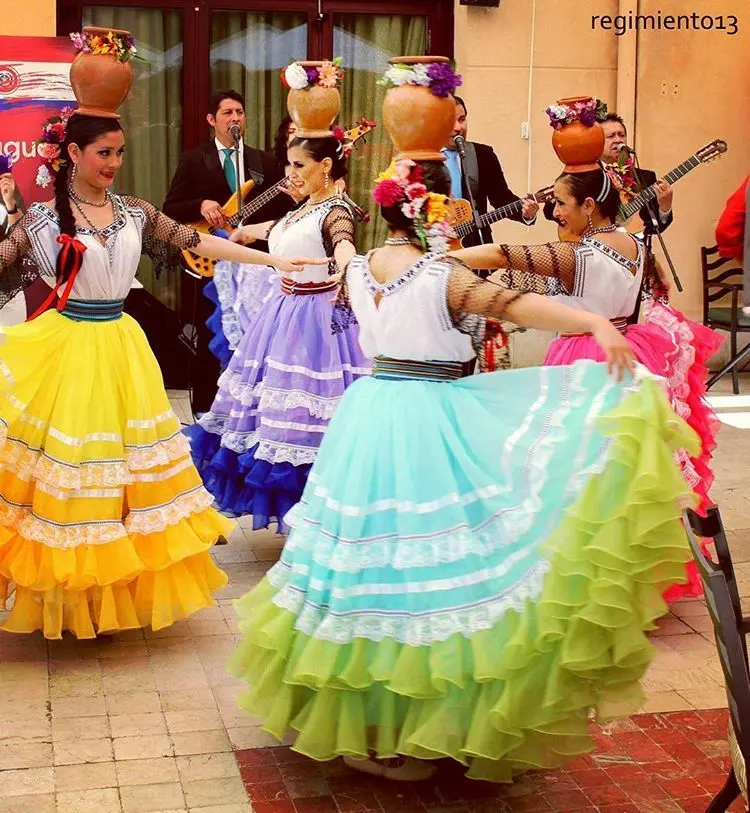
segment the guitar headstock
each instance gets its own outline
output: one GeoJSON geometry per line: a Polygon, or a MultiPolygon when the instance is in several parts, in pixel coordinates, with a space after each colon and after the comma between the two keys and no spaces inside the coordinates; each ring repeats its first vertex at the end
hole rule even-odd
{"type": "Polygon", "coordinates": [[[728,147],[726,141],[719,139],[713,141],[696,151],[695,156],[702,163],[707,163],[718,158],[727,151],[728,147]]]}
{"type": "Polygon", "coordinates": [[[349,153],[358,141],[362,139],[375,129],[376,125],[376,121],[369,121],[363,117],[357,125],[345,131],[343,139],[344,149],[349,153]]]}
{"type": "Polygon", "coordinates": [[[533,197],[537,203],[542,204],[546,203],[554,198],[554,186],[547,186],[535,193],[533,197]]]}

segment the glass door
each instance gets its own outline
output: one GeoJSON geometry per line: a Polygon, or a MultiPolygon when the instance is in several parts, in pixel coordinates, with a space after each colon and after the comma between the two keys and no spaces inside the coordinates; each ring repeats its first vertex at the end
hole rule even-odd
{"type": "MultiPolygon", "coordinates": [[[[82,24],[129,30],[135,38],[141,60],[133,60],[134,80],[130,95],[119,111],[126,136],[126,156],[117,179],[117,192],[136,195],[160,207],[164,200],[182,148],[183,96],[183,37],[182,14],[180,10],[124,7],[88,6],[83,8],[82,24]]],[[[170,307],[177,308],[180,287],[176,282],[180,269],[173,269],[155,278],[149,260],[144,258],[139,269],[139,279],[147,289],[170,307]]]]}
{"type": "Polygon", "coordinates": [[[273,151],[273,137],[278,126],[287,114],[286,105],[286,93],[279,74],[292,60],[306,58],[308,42],[308,15],[304,13],[289,13],[274,11],[249,12],[216,10],[210,14],[210,34],[209,79],[210,91],[232,88],[245,97],[247,118],[246,145],[273,151]]]}
{"type": "Polygon", "coordinates": [[[428,24],[425,16],[340,13],[333,14],[333,42],[332,55],[342,57],[345,76],[341,91],[342,107],[338,122],[345,128],[355,125],[363,117],[377,122],[376,130],[366,138],[366,145],[356,145],[350,157],[347,183],[350,196],[363,208],[370,212],[370,222],[358,226],[357,240],[359,249],[368,249],[382,241],[386,231],[385,225],[376,215],[376,208],[370,194],[374,179],[390,162],[392,155],[391,145],[380,120],[385,89],[377,84],[384,72],[391,57],[399,55],[421,55],[426,53],[428,24]]]}

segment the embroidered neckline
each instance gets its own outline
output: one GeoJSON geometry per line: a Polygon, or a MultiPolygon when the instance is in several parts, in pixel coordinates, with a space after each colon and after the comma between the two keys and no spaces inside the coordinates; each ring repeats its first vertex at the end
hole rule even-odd
{"type": "MultiPolygon", "coordinates": [[[[113,193],[112,198],[115,214],[115,219],[107,227],[97,230],[76,225],[76,233],[91,236],[95,238],[101,237],[107,240],[123,228],[126,224],[126,206],[119,195],[113,193]]],[[[34,210],[39,213],[48,221],[59,227],[59,218],[58,214],[46,206],[40,203],[33,203],[29,208],[34,210]]]]}
{"type": "Polygon", "coordinates": [[[311,215],[320,213],[327,208],[330,209],[332,205],[338,202],[346,205],[342,199],[335,195],[320,202],[292,221],[291,218],[295,211],[293,210],[287,213],[281,221],[282,232],[286,231],[293,226],[305,220],[311,215]]]}
{"type": "Polygon", "coordinates": [[[369,293],[373,296],[377,294],[384,296],[391,295],[409,283],[431,262],[441,255],[430,253],[424,255],[414,263],[404,269],[401,274],[386,283],[379,283],[374,277],[370,269],[369,260],[372,251],[362,256],[362,260],[364,269],[365,285],[369,293]]]}
{"type": "Polygon", "coordinates": [[[637,257],[633,260],[625,256],[615,249],[602,241],[593,237],[586,237],[580,241],[594,246],[604,254],[629,270],[631,273],[637,270],[640,263],[641,258],[642,244],[636,239],[637,253],[637,257]]]}

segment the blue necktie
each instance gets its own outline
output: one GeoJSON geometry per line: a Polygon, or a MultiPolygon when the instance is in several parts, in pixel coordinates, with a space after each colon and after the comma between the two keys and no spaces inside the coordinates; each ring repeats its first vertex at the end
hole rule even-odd
{"type": "Polygon", "coordinates": [[[231,192],[234,193],[237,188],[237,178],[233,158],[235,150],[231,148],[222,148],[225,155],[223,167],[223,171],[231,192]]]}
{"type": "Polygon", "coordinates": [[[446,158],[446,164],[450,175],[451,183],[451,195],[454,199],[458,199],[462,197],[462,180],[458,152],[454,150],[446,150],[442,150],[446,158]]]}

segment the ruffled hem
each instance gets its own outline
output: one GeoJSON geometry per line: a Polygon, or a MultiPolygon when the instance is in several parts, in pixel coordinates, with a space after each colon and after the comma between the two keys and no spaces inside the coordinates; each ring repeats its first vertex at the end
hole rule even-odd
{"type": "Polygon", "coordinates": [[[192,448],[193,460],[206,488],[214,498],[217,508],[223,513],[230,517],[253,516],[253,530],[268,528],[271,523],[276,522],[279,533],[288,533],[288,528],[283,518],[301,498],[312,464],[296,466],[289,463],[273,463],[256,458],[257,445],[246,453],[238,454],[222,445],[220,436],[207,432],[198,423],[185,429],[192,448]]]}
{"type": "Polygon", "coordinates": [[[213,604],[211,593],[227,584],[227,577],[214,563],[209,551],[220,535],[229,535],[233,524],[210,508],[175,523],[154,534],[123,536],[110,543],[98,545],[81,544],[74,548],[61,549],[49,547],[5,527],[0,527],[0,596],[8,594],[10,583],[15,585],[15,604],[2,630],[25,634],[41,629],[46,638],[59,638],[66,629],[80,638],[91,638],[102,632],[113,632],[145,626],[160,629],[213,604]]]}
{"type": "MultiPolygon", "coordinates": [[[[692,500],[667,447],[695,449],[696,441],[660,398],[648,404],[643,390],[630,396],[598,425],[611,441],[611,457],[601,473],[591,479],[542,546],[550,565],[539,596],[469,632],[436,635],[418,646],[392,636],[375,641],[351,631],[341,636],[328,634],[338,622],[322,609],[316,619],[285,608],[283,594],[267,579],[236,603],[243,640],[229,663],[231,671],[252,685],[239,699],[242,709],[264,718],[264,729],[281,740],[291,729],[297,735],[292,749],[320,761],[341,755],[390,757],[403,754],[425,759],[449,757],[469,767],[470,778],[509,782],[517,772],[556,767],[594,747],[587,728],[592,710],[599,722],[637,710],[643,700],[639,684],[655,651],[645,634],[667,610],[662,594],[670,584],[682,580],[689,552],[679,520],[680,503],[692,500]]],[[[326,604],[330,583],[313,585],[317,602],[326,604]]],[[[320,527],[320,538],[336,531],[320,527]]]]}
{"type": "Polygon", "coordinates": [[[226,368],[233,355],[233,351],[230,347],[229,342],[224,332],[222,318],[222,309],[215,283],[211,281],[203,288],[203,294],[214,305],[215,309],[205,323],[207,327],[213,336],[208,345],[210,351],[218,360],[222,370],[226,368]]]}

